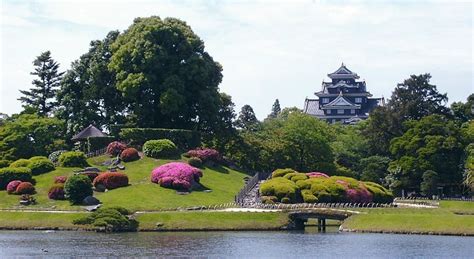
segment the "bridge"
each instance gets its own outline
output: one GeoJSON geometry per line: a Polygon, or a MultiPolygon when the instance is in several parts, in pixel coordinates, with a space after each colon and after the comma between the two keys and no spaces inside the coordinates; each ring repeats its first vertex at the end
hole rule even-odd
{"type": "Polygon", "coordinates": [[[288,213],[290,222],[289,221],[288,229],[295,230],[302,230],[305,228],[305,224],[308,220],[313,218],[318,220],[318,232],[326,232],[326,219],[343,220],[347,218],[353,214],[360,213],[355,211],[336,209],[319,209],[304,209],[291,211],[288,213]]]}

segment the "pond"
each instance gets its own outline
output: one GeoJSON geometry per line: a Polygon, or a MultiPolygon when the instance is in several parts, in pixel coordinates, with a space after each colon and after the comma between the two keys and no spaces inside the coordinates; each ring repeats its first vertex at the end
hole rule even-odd
{"type": "Polygon", "coordinates": [[[0,256],[54,256],[58,257],[93,256],[104,256],[204,257],[277,258],[304,258],[327,257],[414,258],[424,257],[429,258],[465,258],[474,256],[474,237],[468,237],[415,235],[337,233],[333,232],[320,234],[313,230],[309,229],[303,232],[162,232],[106,234],[87,232],[76,232],[16,231],[0,231],[0,256]]]}

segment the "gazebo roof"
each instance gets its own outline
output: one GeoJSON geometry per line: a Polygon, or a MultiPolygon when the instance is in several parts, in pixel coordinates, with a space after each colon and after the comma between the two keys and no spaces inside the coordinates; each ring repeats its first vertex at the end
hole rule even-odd
{"type": "Polygon", "coordinates": [[[92,125],[90,125],[84,129],[80,132],[74,136],[73,136],[72,140],[80,140],[89,138],[107,137],[107,135],[92,125]]]}

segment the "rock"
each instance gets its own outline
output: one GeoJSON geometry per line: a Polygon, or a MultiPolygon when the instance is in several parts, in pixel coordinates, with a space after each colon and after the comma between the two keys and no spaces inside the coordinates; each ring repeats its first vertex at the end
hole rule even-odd
{"type": "Polygon", "coordinates": [[[165,226],[164,225],[164,223],[158,222],[157,221],[156,226],[157,228],[165,226]]]}
{"type": "Polygon", "coordinates": [[[100,172],[100,169],[99,169],[95,167],[87,167],[82,170],[85,172],[98,172],[96,173],[100,172]]]}
{"type": "Polygon", "coordinates": [[[90,212],[95,211],[102,206],[100,205],[102,204],[97,204],[99,205],[85,206],[84,209],[90,212]]]}
{"type": "Polygon", "coordinates": [[[100,192],[104,192],[106,191],[106,187],[105,186],[101,184],[97,184],[95,187],[95,191],[100,192]]]}
{"type": "Polygon", "coordinates": [[[191,193],[187,191],[186,191],[177,191],[175,192],[179,195],[187,195],[191,193]]]}
{"type": "Polygon", "coordinates": [[[30,201],[28,200],[20,200],[20,205],[22,205],[26,206],[30,204],[30,201]]]}
{"type": "Polygon", "coordinates": [[[96,205],[100,204],[100,201],[96,198],[92,196],[86,196],[88,197],[84,198],[83,203],[84,205],[88,206],[92,205],[96,205]]]}
{"type": "Polygon", "coordinates": [[[118,167],[117,168],[121,170],[125,170],[125,166],[121,164],[120,164],[116,166],[118,167]]]}
{"type": "Polygon", "coordinates": [[[207,189],[202,192],[209,193],[213,191],[209,189],[208,189],[207,189]]]}

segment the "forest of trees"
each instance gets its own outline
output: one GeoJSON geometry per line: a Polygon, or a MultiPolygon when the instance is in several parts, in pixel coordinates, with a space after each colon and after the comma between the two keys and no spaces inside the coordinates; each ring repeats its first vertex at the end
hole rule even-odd
{"type": "Polygon", "coordinates": [[[448,96],[438,91],[435,85],[430,84],[431,74],[412,75],[395,87],[386,105],[375,109],[366,120],[355,125],[329,124],[305,114],[296,107],[281,108],[277,98],[266,119],[258,120],[251,105],[247,104],[237,114],[231,96],[219,91],[223,68],[205,50],[204,43],[185,22],[177,19],[153,17],[137,18],[125,32],[111,31],[101,40],[91,41],[89,50],[72,63],[70,68],[64,71],[53,58],[50,51],[42,52],[33,62],[33,88],[22,91],[19,100],[23,105],[23,111],[18,114],[0,116],[0,168],[17,159],[48,154],[56,150],[72,148],[71,137],[90,123],[108,132],[113,126],[188,129],[202,132],[203,145],[218,149],[229,161],[250,172],[265,171],[289,167],[304,172],[319,171],[335,175],[343,175],[383,184],[399,194],[401,190],[412,191],[429,196],[437,193],[439,187],[448,195],[466,194],[474,189],[474,93],[466,97],[466,102],[456,102],[447,107],[448,96]]]}

